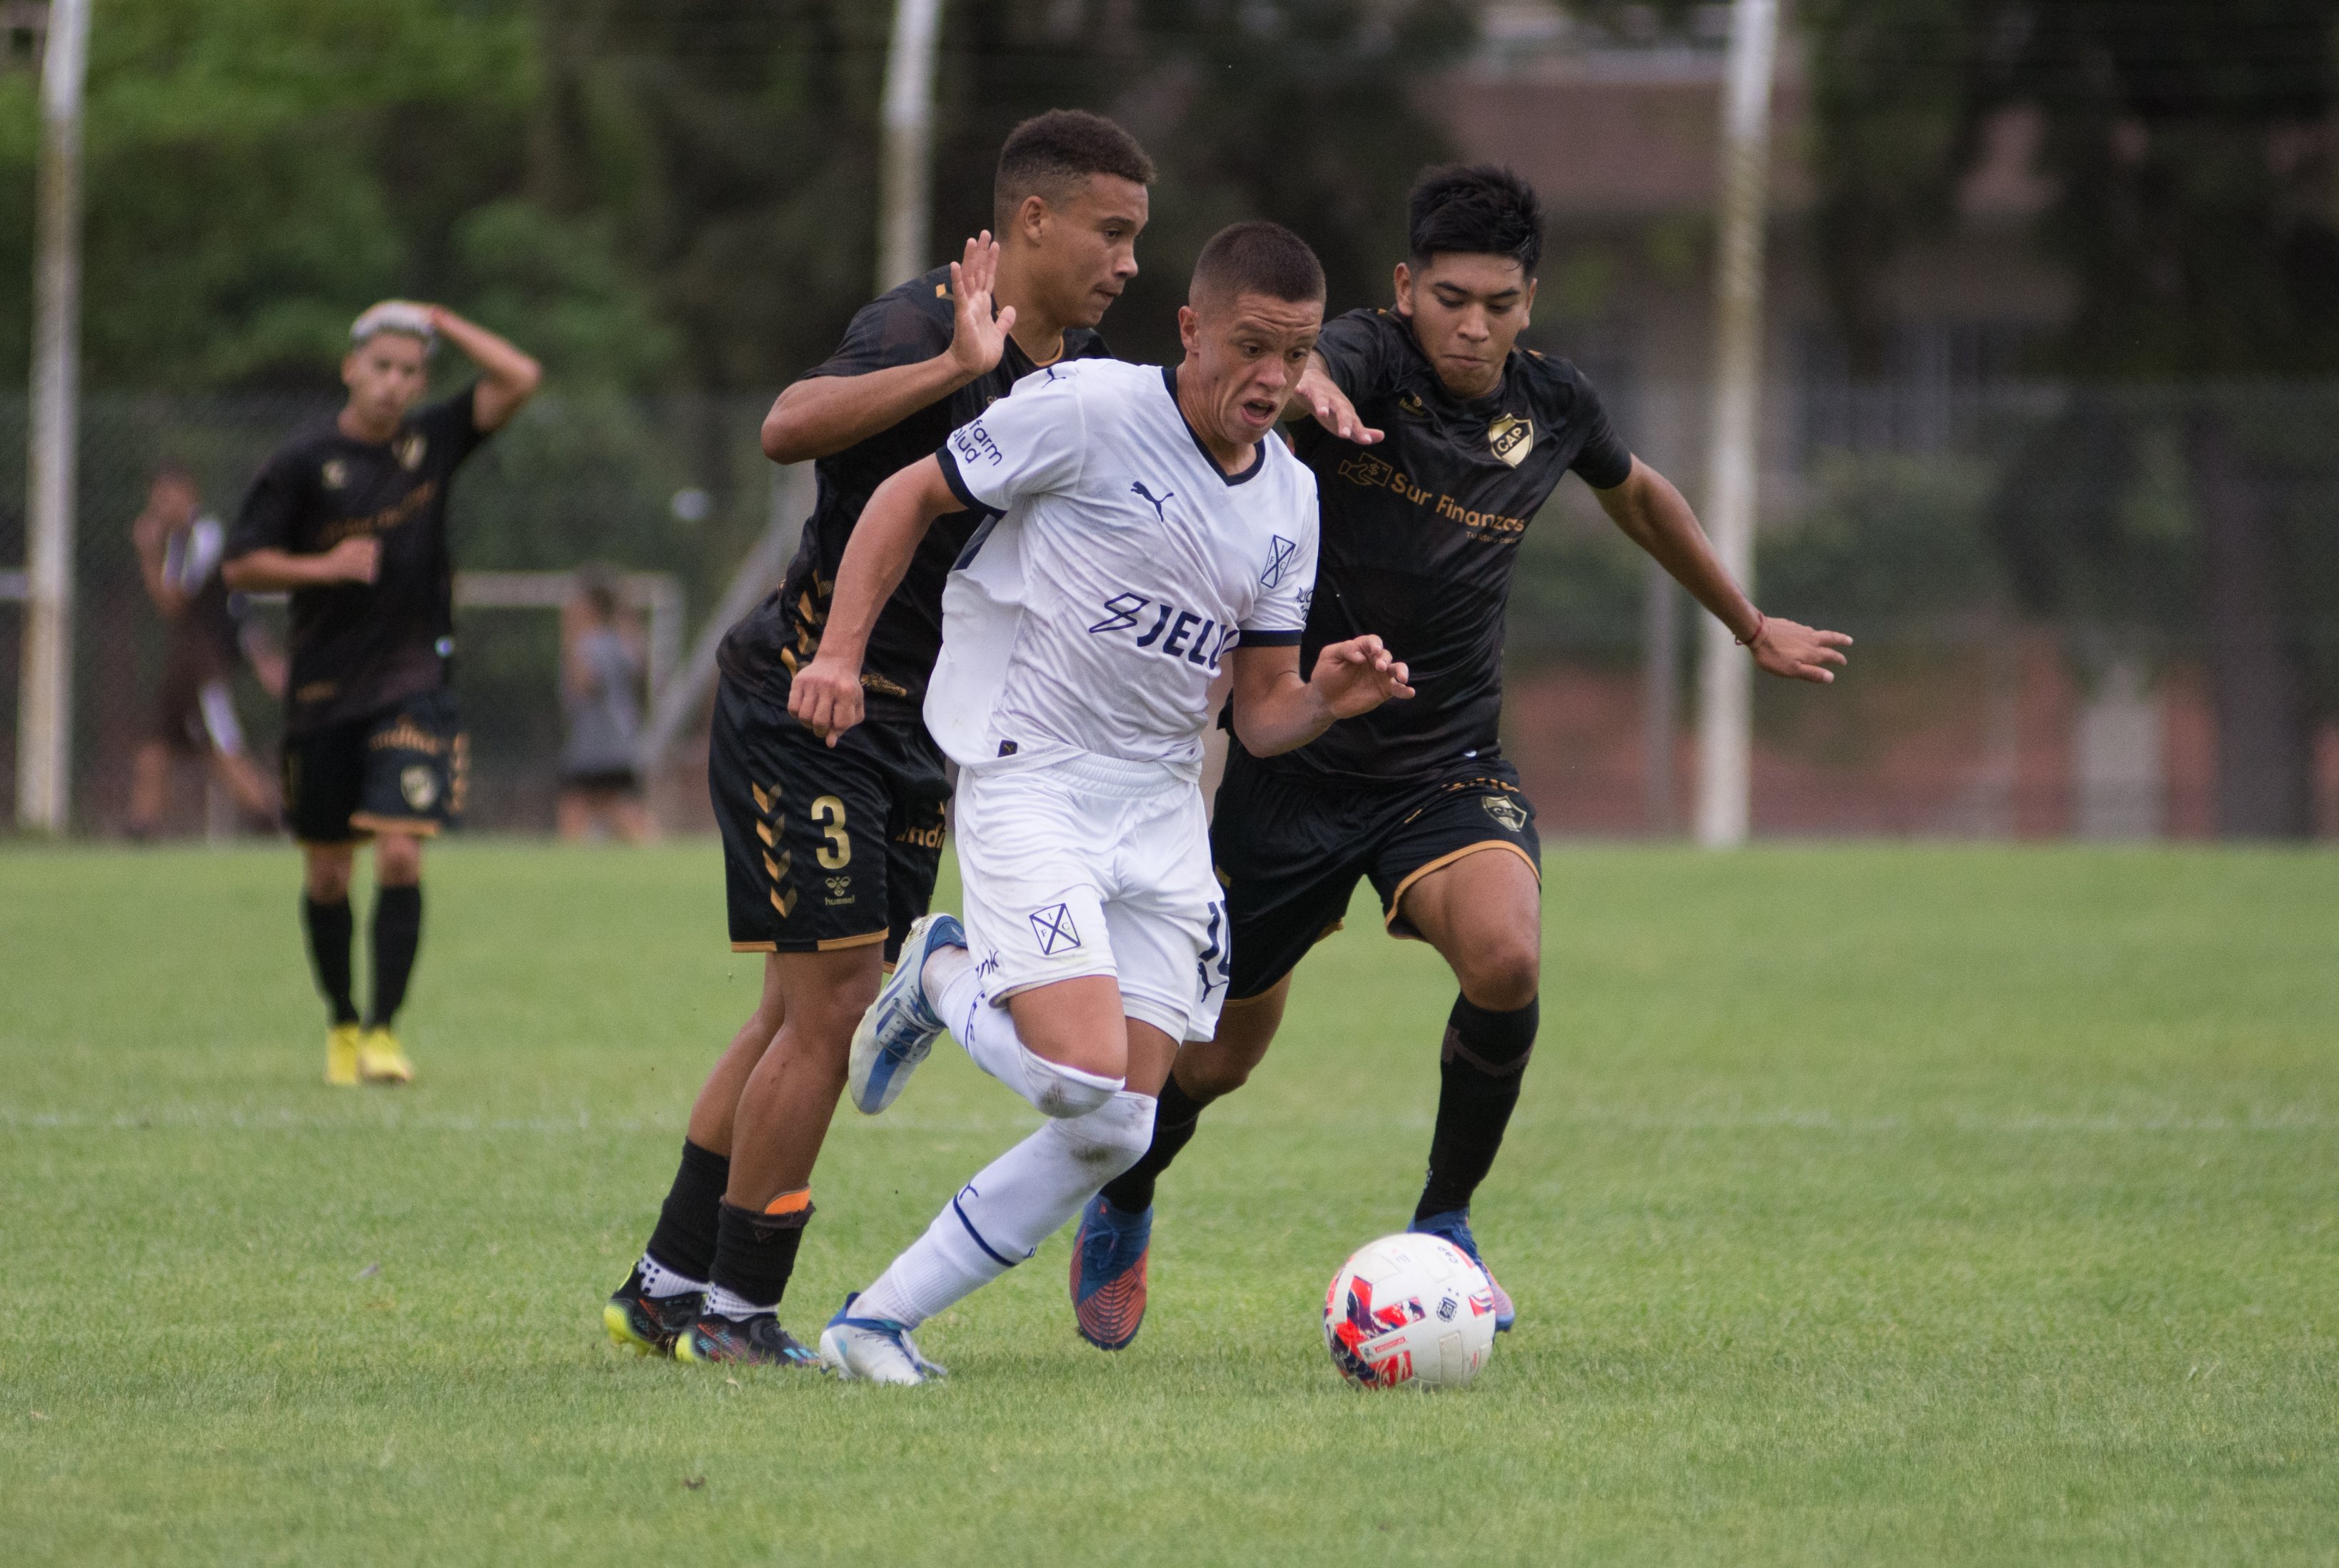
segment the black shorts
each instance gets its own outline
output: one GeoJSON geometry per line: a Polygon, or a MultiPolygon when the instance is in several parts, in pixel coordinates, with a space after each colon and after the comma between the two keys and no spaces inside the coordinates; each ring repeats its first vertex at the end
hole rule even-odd
{"type": "Polygon", "coordinates": [[[708,784],[724,844],[730,938],[734,951],[804,952],[883,942],[885,961],[892,962],[910,924],[928,911],[940,866],[949,787],[943,755],[916,718],[873,717],[849,731],[833,749],[778,705],[725,677],[718,681],[710,746],[708,784]]]}
{"type": "Polygon", "coordinates": [[[461,731],[452,694],[443,688],[412,696],[389,711],[285,738],[281,766],[285,823],[295,838],[306,844],[341,844],[381,831],[430,836],[460,819],[467,787],[468,740],[461,731]]]}
{"type": "Polygon", "coordinates": [[[205,659],[176,646],[168,657],[158,692],[148,738],[187,755],[238,756],[243,754],[244,743],[227,670],[216,661],[205,659]]]}
{"type": "Polygon", "coordinates": [[[563,772],[558,779],[562,792],[577,792],[639,796],[643,792],[640,777],[633,767],[622,766],[605,769],[563,772]]]}
{"type": "Polygon", "coordinates": [[[1515,853],[1541,875],[1534,807],[1522,794],[1515,768],[1501,759],[1461,760],[1444,774],[1428,780],[1377,784],[1325,781],[1269,767],[1231,744],[1225,776],[1216,797],[1211,832],[1213,860],[1227,893],[1231,944],[1230,1001],[1258,996],[1290,973],[1313,944],[1340,927],[1358,877],[1369,877],[1381,899],[1386,927],[1397,937],[1419,936],[1398,914],[1402,894],[1423,875],[1481,850],[1515,853]]]}

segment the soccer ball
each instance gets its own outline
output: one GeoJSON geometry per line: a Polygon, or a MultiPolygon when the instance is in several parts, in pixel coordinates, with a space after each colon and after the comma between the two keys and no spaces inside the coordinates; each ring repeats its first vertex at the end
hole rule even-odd
{"type": "Polygon", "coordinates": [[[1330,1282],[1323,1312],[1327,1347],[1342,1376],[1360,1387],[1390,1388],[1407,1383],[1454,1387],[1467,1382],[1482,1369],[1491,1354],[1496,1326],[1492,1287],[1483,1270],[1460,1249],[1439,1237],[1402,1232],[1375,1240],[1353,1254],[1330,1282]]]}

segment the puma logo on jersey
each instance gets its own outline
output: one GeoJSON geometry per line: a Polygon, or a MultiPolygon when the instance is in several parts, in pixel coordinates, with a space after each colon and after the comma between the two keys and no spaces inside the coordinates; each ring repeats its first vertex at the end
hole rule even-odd
{"type": "Polygon", "coordinates": [[[1157,512],[1157,520],[1166,521],[1166,514],[1163,509],[1168,499],[1174,498],[1175,492],[1166,492],[1157,499],[1142,481],[1132,482],[1131,491],[1148,501],[1157,512]]]}

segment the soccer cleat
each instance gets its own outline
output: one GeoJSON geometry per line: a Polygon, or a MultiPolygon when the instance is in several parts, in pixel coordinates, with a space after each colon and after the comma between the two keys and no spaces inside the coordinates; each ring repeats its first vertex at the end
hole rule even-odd
{"type": "Polygon", "coordinates": [[[863,1114],[876,1115],[893,1103],[946,1026],[924,996],[922,978],[925,962],[937,946],[966,947],[964,930],[955,916],[939,912],[921,917],[906,933],[894,970],[857,1025],[852,1041],[848,1085],[853,1102],[863,1114]]]}
{"type": "Polygon", "coordinates": [[[329,1029],[324,1081],[331,1087],[350,1087],[360,1084],[360,1029],[357,1024],[335,1024],[329,1029]]]}
{"type": "Polygon", "coordinates": [[[1100,1350],[1114,1351],[1128,1346],[1140,1328],[1147,1305],[1147,1274],[1152,1208],[1131,1214],[1120,1209],[1100,1193],[1085,1206],[1071,1259],[1069,1286],[1080,1336],[1100,1350]]]}
{"type": "Polygon", "coordinates": [[[820,1356],[842,1378],[893,1385],[914,1385],[946,1374],[946,1369],[924,1358],[903,1325],[894,1320],[852,1317],[853,1305],[859,1297],[858,1292],[848,1295],[820,1336],[820,1356]]]}
{"type": "Polygon", "coordinates": [[[604,1306],[602,1321],[613,1346],[645,1355],[673,1356],[678,1338],[688,1330],[704,1307],[705,1293],[695,1291],[666,1297],[650,1297],[643,1291],[639,1265],[604,1306]]]}
{"type": "Polygon", "coordinates": [[[1495,1301],[1496,1332],[1508,1332],[1514,1327],[1516,1312],[1512,1299],[1482,1259],[1469,1227],[1467,1209],[1449,1211],[1416,1220],[1408,1226],[1408,1231],[1436,1236],[1462,1250],[1485,1273],[1495,1301]]]}
{"type": "Polygon", "coordinates": [[[411,1082],[414,1075],[412,1064],[403,1052],[395,1036],[386,1027],[377,1026],[364,1031],[358,1046],[358,1072],[365,1082],[376,1084],[404,1084],[411,1082]]]}
{"type": "Polygon", "coordinates": [[[775,1313],[759,1313],[738,1320],[702,1312],[674,1340],[674,1353],[678,1360],[697,1364],[726,1363],[785,1366],[801,1369],[820,1369],[820,1357],[779,1326],[775,1313]]]}

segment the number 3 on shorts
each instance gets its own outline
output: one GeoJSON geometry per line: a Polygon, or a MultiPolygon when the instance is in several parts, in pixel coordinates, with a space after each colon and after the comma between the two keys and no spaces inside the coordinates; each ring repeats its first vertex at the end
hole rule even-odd
{"type": "Polygon", "coordinates": [[[824,870],[838,871],[848,865],[852,857],[852,843],[845,827],[846,814],[844,803],[834,794],[818,797],[812,804],[809,814],[813,822],[822,825],[827,843],[816,852],[817,862],[824,870]]]}

